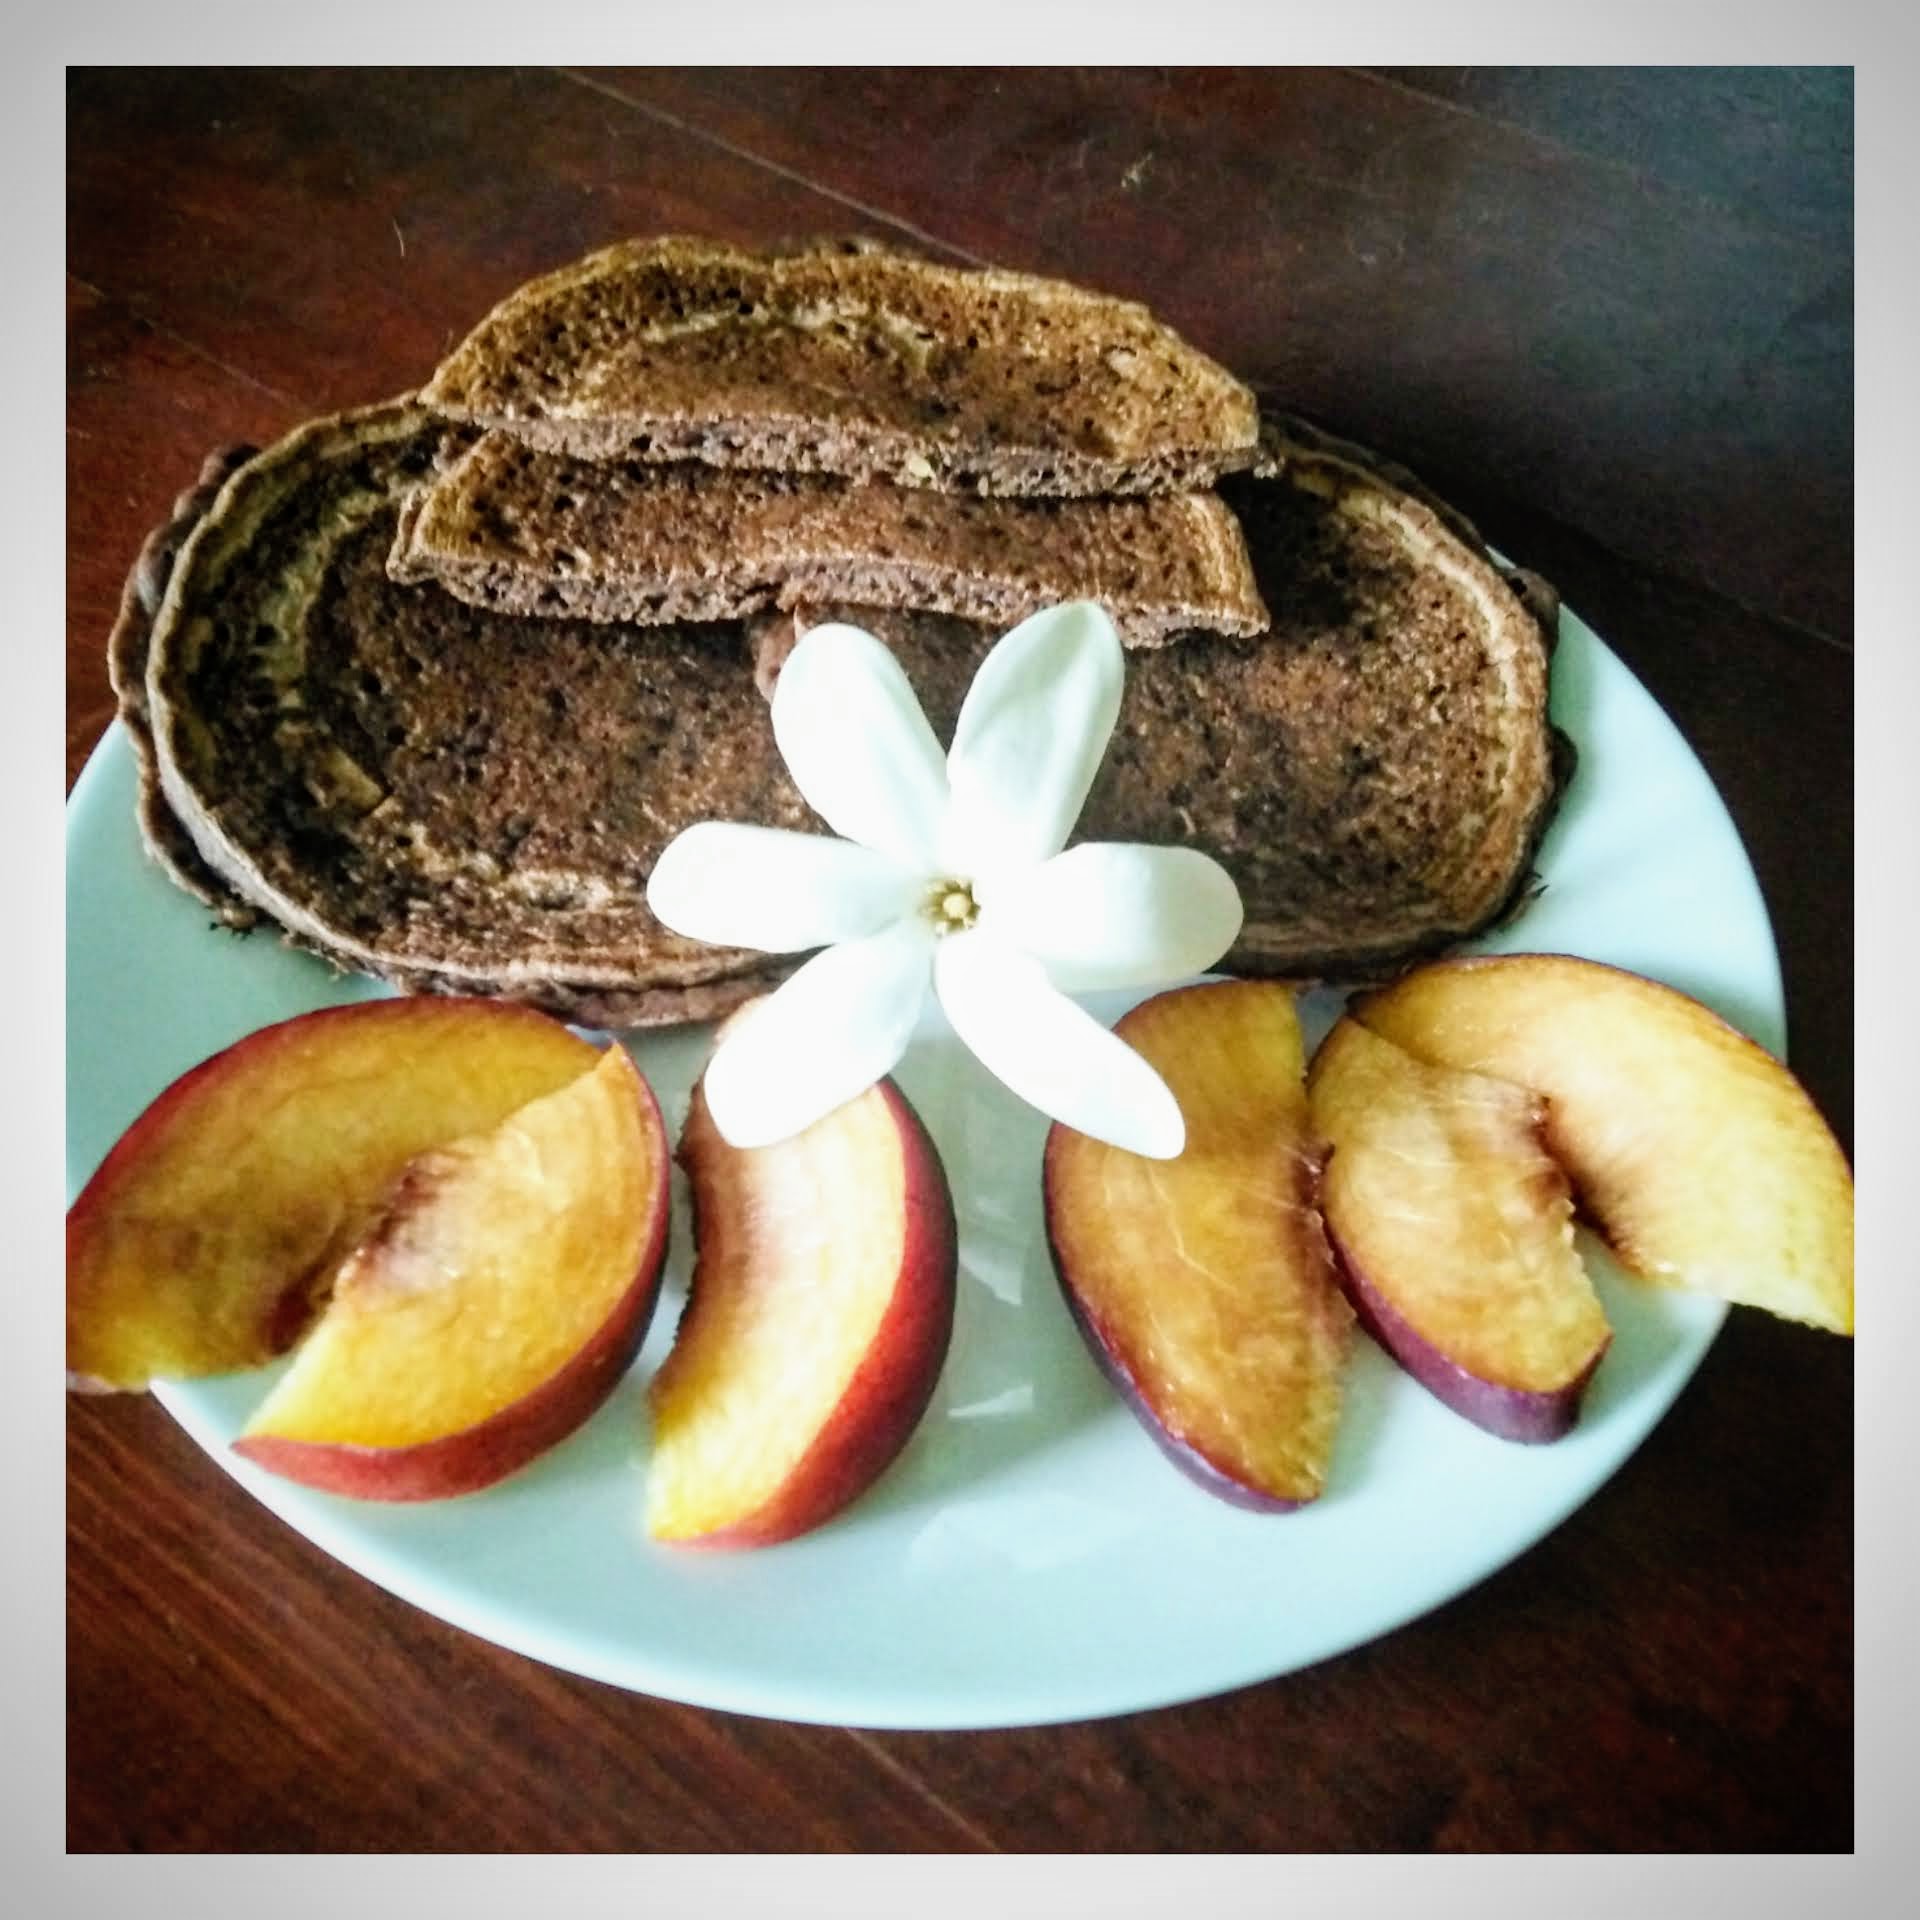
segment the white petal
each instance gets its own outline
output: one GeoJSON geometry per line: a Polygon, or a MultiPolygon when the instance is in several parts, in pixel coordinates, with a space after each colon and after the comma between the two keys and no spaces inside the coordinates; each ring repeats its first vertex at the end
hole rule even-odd
{"type": "Polygon", "coordinates": [[[646,886],[648,906],[663,925],[691,939],[776,953],[795,952],[865,936],[887,925],[916,905],[926,888],[926,878],[869,849],[826,836],[727,822],[706,822],[683,831],[663,851],[646,886]]]}
{"type": "Polygon", "coordinates": [[[1098,1139],[1153,1158],[1176,1158],[1185,1143],[1184,1121],[1170,1089],[1144,1058],[1072,1001],[1051,987],[1038,961],[977,929],[941,940],[935,954],[934,979],[941,1005],[962,1040],[1012,1091],[1050,1117],[1098,1139]]]}
{"type": "Polygon", "coordinates": [[[978,669],[959,714],[947,769],[953,801],[941,847],[950,870],[976,880],[1009,865],[1027,865],[1046,859],[1063,848],[1085,801],[1118,715],[1124,679],[1123,651],[1111,620],[1098,604],[1083,601],[1052,608],[1021,623],[996,644],[978,669]]]}
{"type": "Polygon", "coordinates": [[[905,1051],[925,1000],[934,934],[917,914],[860,940],[829,948],[809,960],[768,998],[743,1010],[721,1041],[706,1069],[705,1090],[710,1112],[723,1138],[740,1149],[767,1146],[791,1136],[867,1089],[894,1068],[905,1051]]]}
{"type": "Polygon", "coordinates": [[[1243,923],[1243,908],[1234,881],[1214,859],[1189,848],[1087,842],[1036,866],[1007,872],[982,891],[979,927],[1037,957],[1055,988],[1068,993],[1163,986],[1208,969],[1230,949],[1243,923]]]}
{"type": "Polygon", "coordinates": [[[837,834],[923,870],[932,866],[948,801],[947,775],[940,746],[897,659],[884,644],[859,629],[839,623],[810,628],[782,665],[770,710],[776,742],[799,792],[837,834]]]}

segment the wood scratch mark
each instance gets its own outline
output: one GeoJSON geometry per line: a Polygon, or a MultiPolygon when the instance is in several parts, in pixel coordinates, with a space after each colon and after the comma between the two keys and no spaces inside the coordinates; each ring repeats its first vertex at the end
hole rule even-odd
{"type": "Polygon", "coordinates": [[[912,223],[902,216],[888,212],[743,145],[725,139],[659,107],[630,96],[584,72],[563,68],[555,70],[564,78],[605,95],[655,123],[670,127],[703,145],[734,156],[800,186],[812,193],[850,208],[871,220],[883,222],[943,257],[987,266],[987,259],[912,223]]]}
{"type": "Polygon", "coordinates": [[[285,405],[298,406],[308,404],[297,396],[290,395],[222,359],[211,351],[145,312],[138,302],[110,294],[102,287],[78,274],[70,272],[69,277],[75,285],[100,300],[122,308],[137,325],[213,367],[224,376],[241,382],[285,405]]]}
{"type": "Polygon", "coordinates": [[[406,255],[406,246],[403,233],[397,219],[393,219],[391,223],[398,243],[400,257],[404,259],[406,255]]]}

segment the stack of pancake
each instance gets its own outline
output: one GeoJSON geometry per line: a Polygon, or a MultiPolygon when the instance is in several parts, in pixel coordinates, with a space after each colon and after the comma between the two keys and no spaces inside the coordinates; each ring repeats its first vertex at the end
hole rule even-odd
{"type": "Polygon", "coordinates": [[[1199,846],[1234,873],[1247,917],[1227,969],[1343,980],[1373,978],[1486,927],[1520,899],[1556,793],[1556,744],[1546,716],[1550,607],[1491,561],[1472,529],[1405,477],[1277,412],[1138,306],[1031,276],[949,267],[853,241],[760,252],[674,238],[616,246],[519,290],[484,319],[416,396],[309,424],[258,456],[217,459],[150,542],[130,582],[110,654],[123,717],[143,759],[142,829],[166,869],[236,926],[266,921],[332,961],[414,990],[501,993],[601,1027],[712,1018],[793,964],[680,939],[647,913],[644,884],[662,847],[696,819],[736,819],[821,831],[779,763],[764,698],[795,635],[823,617],[853,619],[892,645],[942,732],[992,638],[1039,607],[1082,596],[1107,605],[1130,651],[1125,705],[1080,834],[1199,846]]]}

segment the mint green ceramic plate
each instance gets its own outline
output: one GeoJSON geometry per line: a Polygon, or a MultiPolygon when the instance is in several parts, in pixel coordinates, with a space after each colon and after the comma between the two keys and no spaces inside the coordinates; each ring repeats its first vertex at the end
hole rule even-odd
{"type": "MultiPolygon", "coordinates": [[[[1048,1267],[1038,1205],[1043,1122],[974,1070],[932,1016],[899,1076],[940,1145],[957,1194],[963,1268],[954,1347],[934,1404],[907,1451],[865,1500],[816,1534],[761,1553],[693,1556],[651,1546],[639,1526],[646,1451],[642,1390],[669,1343],[689,1258],[682,1226],[651,1338],[622,1390],[569,1442],[495,1490],[429,1507],[385,1507],[311,1493],[256,1472],[227,1449],[271,1373],[164,1388],[163,1405],[269,1511],[367,1578],[463,1629],[575,1673],[687,1703],[795,1720],[897,1728],[980,1727],[1077,1719],[1165,1705],[1282,1675],[1369,1641],[1442,1604],[1521,1553],[1602,1487],[1679,1394],[1722,1323],[1718,1304],[1632,1288],[1588,1248],[1617,1335],[1574,1434],[1547,1448],[1506,1444],[1455,1418],[1360,1340],[1328,1493],[1308,1511],[1257,1516],[1218,1503],[1175,1472],[1100,1379],[1071,1329],[1048,1267]]],[[[1520,922],[1485,947],[1571,951],[1645,972],[1697,995],[1776,1052],[1784,1040],[1781,986],[1768,921],[1738,838],[1704,771],[1648,695],[1587,627],[1566,616],[1555,672],[1555,715],[1581,745],[1581,768],[1541,856],[1548,890],[1520,922]]],[[[68,1168],[75,1193],[121,1131],[169,1081],[199,1059],[273,1019],[381,992],[259,937],[230,937],[144,860],[133,821],[133,755],[116,728],[74,790],[68,817],[68,1168]]],[[[632,1049],[677,1128],[706,1034],[638,1037],[632,1049]]],[[[1324,992],[1303,1003],[1312,1044],[1340,1003],[1324,992]]]]}

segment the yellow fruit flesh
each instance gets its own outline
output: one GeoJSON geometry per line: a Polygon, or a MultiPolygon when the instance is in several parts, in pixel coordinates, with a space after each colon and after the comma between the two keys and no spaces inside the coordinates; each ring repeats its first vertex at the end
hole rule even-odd
{"type": "Polygon", "coordinates": [[[486,1126],[586,1071],[594,1051],[559,1023],[517,1010],[466,1003],[373,1002],[266,1030],[215,1059],[136,1122],[68,1216],[68,1369],[73,1375],[119,1387],[144,1387],[151,1379],[193,1377],[260,1364],[284,1349],[306,1319],[299,1305],[356,1237],[408,1160],[436,1144],[486,1126]]]}
{"type": "Polygon", "coordinates": [[[1547,1102],[1546,1142],[1625,1268],[1648,1281],[1704,1292],[1842,1333],[1853,1327],[1853,1195],[1850,1171],[1834,1137],[1805,1092],[1782,1065],[1691,998],[1638,976],[1563,956],[1514,956],[1434,965],[1361,1002],[1355,1012],[1366,1027],[1430,1062],[1497,1076],[1540,1093],[1547,1102]]]}
{"type": "Polygon", "coordinates": [[[492,1131],[431,1151],[407,1168],[374,1232],[342,1261],[329,1305],[287,1372],[247,1426],[247,1435],[388,1449],[419,1444],[467,1430],[518,1402],[559,1372],[607,1321],[638,1275],[664,1170],[658,1134],[648,1123],[637,1071],[623,1051],[614,1047],[588,1075],[524,1107],[492,1131]]]}
{"type": "Polygon", "coordinates": [[[1339,1294],[1314,1206],[1300,1030],[1289,991],[1280,985],[1248,982],[1181,990],[1142,1005],[1116,1029],[1166,1078],[1187,1122],[1186,1150],[1171,1162],[1146,1159],[1062,1129],[1049,1144],[1050,1218],[1057,1260],[1071,1290],[1161,1427],[1229,1476],[1273,1497],[1305,1501],[1321,1491],[1339,1414],[1339,1378],[1350,1336],[1351,1312],[1339,1294]]]}
{"type": "Polygon", "coordinates": [[[693,1181],[699,1253],[683,1324],[649,1394],[653,1430],[646,1495],[647,1531],[660,1540],[695,1539],[747,1520],[781,1492],[844,1396],[887,1313],[905,1261],[905,1157],[895,1116],[876,1088],[789,1140],[764,1149],[736,1150],[720,1139],[698,1095],[681,1152],[693,1181]]]}
{"type": "Polygon", "coordinates": [[[1342,1020],[1316,1055],[1309,1091],[1314,1125],[1331,1150],[1321,1194],[1328,1227],[1349,1260],[1421,1340],[1478,1380],[1522,1392],[1554,1392],[1580,1376],[1609,1341],[1609,1324],[1574,1248],[1572,1195],[1565,1176],[1541,1148],[1539,1099],[1512,1083],[1425,1064],[1349,1020],[1342,1020]]]}

